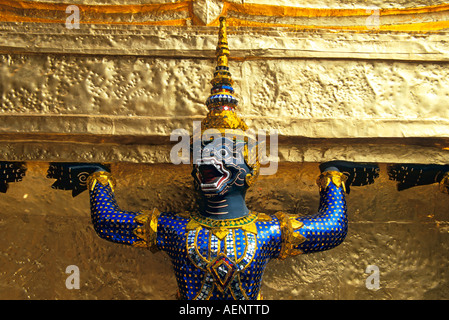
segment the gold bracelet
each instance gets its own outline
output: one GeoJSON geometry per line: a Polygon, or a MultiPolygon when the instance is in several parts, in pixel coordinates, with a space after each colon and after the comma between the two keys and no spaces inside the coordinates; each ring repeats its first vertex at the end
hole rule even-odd
{"type": "Polygon", "coordinates": [[[320,191],[327,188],[329,185],[331,181],[338,187],[342,186],[344,191],[346,192],[345,183],[346,179],[347,181],[347,176],[342,173],[338,171],[326,171],[322,173],[321,173],[317,180],[317,185],[320,187],[320,191]]]}
{"type": "Polygon", "coordinates": [[[105,186],[109,184],[111,188],[112,192],[114,192],[115,187],[116,183],[111,173],[104,171],[99,171],[92,173],[87,179],[87,185],[90,191],[93,191],[94,187],[98,181],[101,185],[105,186]]]}
{"type": "Polygon", "coordinates": [[[290,256],[295,256],[302,253],[302,251],[295,248],[307,239],[296,231],[303,227],[303,223],[296,220],[297,216],[295,215],[290,215],[283,212],[278,212],[274,214],[278,218],[280,226],[282,240],[282,244],[278,259],[282,260],[290,256]]]}
{"type": "Polygon", "coordinates": [[[134,229],[133,232],[140,240],[133,243],[134,247],[148,248],[150,251],[154,252],[158,251],[157,246],[157,234],[158,218],[160,214],[159,210],[155,208],[153,211],[142,211],[142,213],[134,218],[134,221],[140,225],[134,229]]]}

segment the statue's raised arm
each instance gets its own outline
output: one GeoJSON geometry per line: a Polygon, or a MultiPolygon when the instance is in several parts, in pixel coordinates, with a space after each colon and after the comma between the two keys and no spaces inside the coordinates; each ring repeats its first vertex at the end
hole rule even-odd
{"type": "Polygon", "coordinates": [[[295,215],[288,215],[280,212],[276,214],[280,222],[283,239],[282,249],[279,256],[281,258],[305,253],[309,253],[327,250],[335,247],[341,243],[346,237],[348,225],[345,194],[349,193],[351,186],[362,186],[374,183],[375,179],[379,176],[379,167],[375,164],[366,164],[342,161],[331,161],[320,165],[321,173],[317,180],[320,196],[320,202],[318,212],[313,215],[298,217],[295,215]]]}
{"type": "Polygon", "coordinates": [[[51,188],[72,191],[72,196],[75,197],[87,189],[89,193],[92,223],[97,234],[102,238],[115,243],[130,245],[138,247],[149,247],[151,250],[151,244],[147,241],[151,230],[143,229],[143,226],[148,219],[149,214],[144,212],[135,212],[122,210],[117,204],[114,193],[115,185],[115,181],[108,167],[100,164],[64,163],[53,163],[49,166],[47,178],[56,179],[51,188]]]}

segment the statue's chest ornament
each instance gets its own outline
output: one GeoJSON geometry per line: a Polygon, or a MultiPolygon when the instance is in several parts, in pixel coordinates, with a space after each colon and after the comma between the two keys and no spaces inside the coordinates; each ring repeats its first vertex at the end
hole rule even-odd
{"type": "Polygon", "coordinates": [[[199,299],[207,299],[212,293],[215,286],[222,294],[227,292],[237,299],[248,299],[240,280],[240,272],[247,268],[251,263],[255,256],[257,248],[257,229],[255,223],[257,219],[257,214],[250,214],[249,216],[238,219],[222,221],[218,221],[201,217],[193,214],[190,221],[187,226],[187,238],[186,243],[188,255],[191,262],[205,273],[201,289],[196,298],[199,299]]]}

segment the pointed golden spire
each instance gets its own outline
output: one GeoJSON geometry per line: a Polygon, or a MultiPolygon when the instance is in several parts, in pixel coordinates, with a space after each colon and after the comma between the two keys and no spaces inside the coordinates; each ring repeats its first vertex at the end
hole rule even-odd
{"type": "Polygon", "coordinates": [[[216,50],[217,62],[217,66],[223,66],[228,67],[228,58],[230,54],[230,53],[227,40],[226,23],[226,19],[225,17],[221,17],[219,18],[220,24],[219,31],[217,48],[216,50]]]}
{"type": "Polygon", "coordinates": [[[218,36],[218,42],[216,50],[217,63],[214,74],[214,78],[211,80],[212,88],[209,96],[206,102],[206,105],[209,111],[206,117],[202,122],[202,130],[211,129],[216,129],[221,131],[229,129],[239,129],[245,131],[249,128],[237,114],[235,110],[238,104],[238,100],[234,94],[233,82],[231,74],[229,71],[228,60],[230,53],[227,42],[226,21],[226,17],[220,17],[220,26],[218,36]]]}
{"type": "Polygon", "coordinates": [[[237,98],[232,94],[234,93],[232,76],[229,71],[228,60],[230,53],[227,41],[226,24],[226,17],[220,17],[220,26],[218,36],[218,41],[216,51],[216,58],[217,63],[214,74],[214,77],[211,81],[212,87],[210,95],[206,102],[208,109],[215,108],[235,111],[234,110],[238,103],[237,98]]]}

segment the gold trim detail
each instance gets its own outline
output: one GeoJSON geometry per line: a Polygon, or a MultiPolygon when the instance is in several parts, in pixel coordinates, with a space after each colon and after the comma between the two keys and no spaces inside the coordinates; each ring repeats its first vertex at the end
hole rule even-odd
{"type": "MultiPolygon", "coordinates": [[[[176,3],[156,4],[109,5],[98,5],[76,4],[83,16],[80,20],[80,24],[115,24],[148,25],[186,26],[190,13],[191,1],[181,1],[176,3]],[[172,18],[164,17],[167,13],[172,18]],[[150,16],[150,21],[146,18],[150,16]]],[[[15,0],[4,0],[2,3],[2,10],[0,13],[0,20],[8,22],[27,22],[50,23],[65,23],[68,16],[66,12],[68,4],[64,3],[46,3],[33,1],[15,0]]]]}
{"type": "MultiPolygon", "coordinates": [[[[366,25],[359,22],[351,23],[352,19],[366,19],[373,11],[362,8],[314,8],[252,3],[238,3],[234,1],[225,0],[219,16],[229,16],[229,25],[237,27],[276,27],[289,28],[294,30],[307,29],[313,30],[320,29],[359,32],[381,32],[385,31],[400,32],[436,32],[449,28],[449,22],[444,15],[440,20],[431,19],[432,14],[445,14],[449,9],[449,3],[419,6],[408,8],[378,8],[378,15],[383,19],[389,19],[375,30],[369,29],[366,25]],[[335,23],[330,25],[323,22],[304,25],[303,21],[293,21],[299,18],[347,18],[349,25],[335,23]],[[260,17],[265,18],[260,21],[260,17]]],[[[77,4],[84,17],[80,20],[80,24],[110,24],[183,26],[187,27],[192,24],[201,25],[206,24],[195,13],[194,6],[199,5],[196,0],[188,0],[171,3],[116,4],[111,5],[77,4]]],[[[50,3],[22,0],[3,0],[1,6],[0,21],[9,22],[65,23],[67,18],[66,8],[67,4],[61,2],[50,3]]],[[[206,25],[215,26],[219,24],[219,17],[206,25]]]]}
{"type": "Polygon", "coordinates": [[[132,231],[142,241],[137,241],[133,243],[134,247],[148,248],[152,252],[158,251],[156,242],[157,238],[157,234],[158,218],[160,214],[159,210],[155,208],[151,211],[144,210],[141,215],[137,215],[133,220],[140,225],[132,231]]]}
{"type": "Polygon", "coordinates": [[[228,233],[229,229],[235,228],[239,228],[247,232],[257,235],[257,227],[254,223],[258,220],[259,214],[250,211],[248,215],[240,218],[232,219],[217,220],[205,217],[203,217],[197,213],[190,213],[190,220],[186,226],[186,230],[191,230],[203,228],[209,229],[214,235],[221,240],[225,238],[228,233]]]}
{"type": "Polygon", "coordinates": [[[338,187],[342,187],[345,192],[346,192],[345,181],[347,180],[347,176],[342,173],[338,171],[326,171],[322,173],[318,176],[317,183],[318,187],[319,185],[320,191],[321,191],[327,188],[329,185],[331,181],[338,187]]]}
{"type": "Polygon", "coordinates": [[[304,242],[307,239],[296,231],[303,227],[303,223],[297,220],[297,216],[284,213],[285,212],[277,212],[275,215],[279,220],[282,239],[282,244],[278,259],[282,260],[290,256],[295,256],[303,253],[302,251],[295,248],[300,244],[304,242]]]}
{"type": "Polygon", "coordinates": [[[109,184],[113,193],[115,189],[116,182],[114,178],[111,173],[104,171],[98,171],[93,173],[87,178],[87,185],[90,191],[93,191],[97,182],[104,186],[105,186],[109,184]]]}
{"type": "Polygon", "coordinates": [[[259,215],[251,210],[248,215],[239,218],[231,219],[218,220],[202,216],[198,213],[193,213],[189,216],[201,225],[210,228],[218,228],[222,227],[231,228],[237,228],[245,226],[252,223],[256,221],[259,215]]]}

